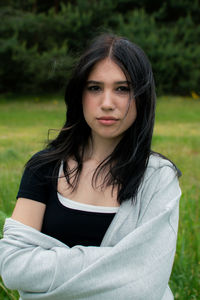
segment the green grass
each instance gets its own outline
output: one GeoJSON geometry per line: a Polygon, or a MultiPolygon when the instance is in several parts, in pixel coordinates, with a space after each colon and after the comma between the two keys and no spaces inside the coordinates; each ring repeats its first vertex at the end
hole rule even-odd
{"type": "MultiPolygon", "coordinates": [[[[180,204],[180,212],[179,233],[177,245],[177,251],[170,284],[176,299],[187,300],[199,299],[200,281],[200,227],[199,223],[200,217],[200,101],[189,98],[173,97],[161,97],[157,103],[157,115],[152,148],[173,160],[183,174],[180,180],[180,184],[182,189],[182,196],[180,204]]],[[[44,142],[47,138],[47,133],[49,128],[55,128],[59,129],[63,124],[65,117],[65,106],[63,101],[52,96],[49,98],[41,98],[27,97],[12,99],[0,98],[0,208],[0,235],[2,232],[2,228],[5,218],[10,215],[15,204],[15,199],[20,179],[24,164],[33,153],[43,148],[44,142]]],[[[18,299],[17,292],[13,291],[8,291],[0,281],[0,299],[5,300],[14,300],[18,299]]],[[[50,137],[54,136],[57,132],[52,132],[50,137]]]]}

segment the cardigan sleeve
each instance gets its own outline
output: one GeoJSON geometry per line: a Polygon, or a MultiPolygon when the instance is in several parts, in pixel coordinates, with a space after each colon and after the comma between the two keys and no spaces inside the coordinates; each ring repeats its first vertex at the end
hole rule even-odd
{"type": "Polygon", "coordinates": [[[50,300],[83,299],[99,300],[104,299],[139,299],[144,300],[148,299],[159,300],[164,299],[165,292],[168,288],[168,283],[172,268],[176,246],[178,222],[178,206],[180,195],[178,180],[172,168],[164,167],[156,171],[159,178],[155,189],[148,193],[148,198],[141,210],[138,227],[126,236],[113,247],[91,247],[77,246],[70,248],[26,226],[15,223],[5,227],[4,237],[0,242],[0,271],[5,284],[12,289],[18,289],[23,299],[46,299],[50,300]]]}

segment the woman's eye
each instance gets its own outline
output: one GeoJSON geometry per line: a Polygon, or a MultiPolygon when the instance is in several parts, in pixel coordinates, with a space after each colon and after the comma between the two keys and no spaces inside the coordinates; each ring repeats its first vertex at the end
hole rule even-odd
{"type": "Polygon", "coordinates": [[[100,91],[100,87],[98,86],[89,86],[88,85],[87,90],[91,91],[96,92],[100,91]]]}
{"type": "Polygon", "coordinates": [[[117,88],[117,91],[121,93],[129,93],[130,92],[130,88],[125,86],[121,86],[117,88]]]}

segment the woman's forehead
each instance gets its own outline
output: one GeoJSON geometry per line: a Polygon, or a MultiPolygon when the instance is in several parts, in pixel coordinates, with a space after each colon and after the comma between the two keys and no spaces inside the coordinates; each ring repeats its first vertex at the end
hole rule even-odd
{"type": "Polygon", "coordinates": [[[109,58],[106,58],[96,63],[92,69],[89,75],[87,80],[90,81],[97,81],[102,82],[105,80],[113,81],[116,82],[127,81],[126,77],[123,71],[114,61],[109,58]]]}

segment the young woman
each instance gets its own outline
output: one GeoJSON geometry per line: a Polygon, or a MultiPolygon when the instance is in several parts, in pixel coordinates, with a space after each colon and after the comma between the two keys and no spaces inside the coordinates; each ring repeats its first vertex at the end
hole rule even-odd
{"type": "Polygon", "coordinates": [[[155,88],[151,66],[144,52],[137,46],[125,38],[105,34],[96,38],[80,59],[67,86],[65,98],[67,108],[66,121],[57,138],[49,143],[46,149],[34,155],[26,165],[17,197],[18,199],[12,217],[6,220],[4,231],[4,237],[0,242],[0,271],[5,285],[11,289],[19,289],[21,299],[46,299],[50,300],[79,299],[103,300],[108,299],[143,299],[167,300],[174,299],[168,284],[173,263],[176,246],[179,198],[181,194],[178,182],[179,172],[171,162],[160,155],[151,151],[151,143],[154,123],[155,105],[155,88]]]}

